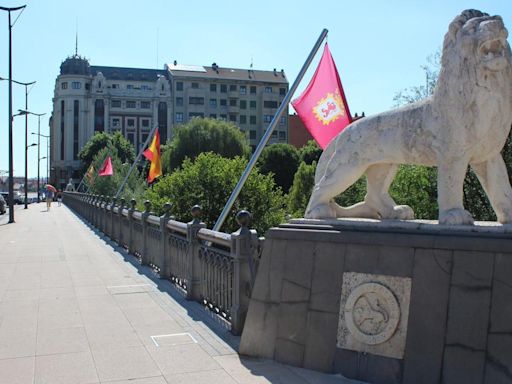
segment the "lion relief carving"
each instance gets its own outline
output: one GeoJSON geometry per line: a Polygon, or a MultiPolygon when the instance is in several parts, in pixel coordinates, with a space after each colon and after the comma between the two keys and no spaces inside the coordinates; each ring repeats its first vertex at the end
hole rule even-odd
{"type": "Polygon", "coordinates": [[[506,39],[508,34],[500,16],[493,16],[474,10],[466,10],[452,21],[444,39],[440,73],[433,95],[426,99],[400,108],[355,121],[330,142],[320,158],[315,175],[315,185],[304,216],[311,219],[349,217],[358,217],[384,219],[414,219],[414,212],[409,206],[397,205],[387,192],[400,164],[438,166],[438,190],[439,224],[473,224],[473,219],[463,205],[463,183],[468,165],[472,167],[487,194],[499,221],[503,223],[512,222],[512,190],[501,153],[512,125],[512,72],[510,47],[506,39]],[[341,207],[332,200],[359,179],[364,173],[367,178],[367,192],[364,201],[349,207],[341,207]]]}

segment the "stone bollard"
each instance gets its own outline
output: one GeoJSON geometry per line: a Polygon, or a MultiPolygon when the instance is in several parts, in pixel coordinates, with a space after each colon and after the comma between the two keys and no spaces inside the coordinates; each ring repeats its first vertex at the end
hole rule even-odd
{"type": "Polygon", "coordinates": [[[118,213],[119,217],[118,224],[119,228],[117,229],[119,230],[118,243],[119,246],[123,246],[124,244],[123,226],[123,222],[125,219],[123,215],[123,211],[125,206],[125,199],[121,197],[120,202],[118,209],[118,213]]]}
{"type": "Polygon", "coordinates": [[[254,253],[257,248],[258,238],[256,231],[249,229],[252,219],[252,215],[247,211],[243,210],[237,213],[236,219],[241,228],[231,234],[231,255],[233,259],[233,271],[234,275],[232,304],[231,313],[232,321],[231,319],[232,327],[231,332],[236,335],[240,335],[243,329],[256,273],[254,263],[254,253]]]}
{"type": "Polygon", "coordinates": [[[160,218],[160,232],[161,232],[159,253],[158,257],[157,264],[160,269],[159,278],[164,279],[170,277],[169,270],[169,264],[167,259],[168,251],[168,240],[167,223],[171,217],[170,212],[172,206],[170,202],[164,203],[164,214],[160,218]]]}
{"type": "Polygon", "coordinates": [[[201,228],[205,228],[206,224],[201,222],[202,208],[198,205],[196,205],[191,208],[191,212],[193,219],[187,225],[187,240],[189,245],[188,260],[187,292],[186,299],[199,301],[201,297],[200,261],[199,254],[200,243],[197,237],[197,233],[201,228]]]}
{"type": "Polygon", "coordinates": [[[111,239],[117,241],[118,235],[116,234],[115,225],[115,214],[114,210],[116,206],[117,198],[114,196],[111,200],[110,210],[109,214],[110,220],[110,227],[109,225],[110,237],[111,239]]]}
{"type": "Polygon", "coordinates": [[[142,231],[142,236],[143,242],[142,246],[141,265],[151,265],[151,260],[148,253],[148,249],[147,245],[148,241],[148,225],[147,220],[151,213],[151,203],[148,199],[144,203],[145,210],[143,212],[141,217],[142,231]]]}

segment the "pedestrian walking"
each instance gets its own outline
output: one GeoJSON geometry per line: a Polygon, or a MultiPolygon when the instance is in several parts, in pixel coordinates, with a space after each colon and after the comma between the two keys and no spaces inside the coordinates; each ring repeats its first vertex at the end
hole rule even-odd
{"type": "Polygon", "coordinates": [[[53,201],[54,195],[55,194],[57,190],[56,189],[53,185],[47,184],[45,187],[46,191],[45,193],[46,197],[47,211],[49,211],[51,207],[51,202],[53,201]]]}
{"type": "Polygon", "coordinates": [[[62,198],[62,192],[60,189],[57,194],[57,198],[58,206],[61,206],[62,198]]]}

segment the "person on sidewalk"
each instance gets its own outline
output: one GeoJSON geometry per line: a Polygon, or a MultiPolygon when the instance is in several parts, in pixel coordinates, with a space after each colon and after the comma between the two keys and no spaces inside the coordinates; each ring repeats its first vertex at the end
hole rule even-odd
{"type": "Polygon", "coordinates": [[[57,193],[57,200],[59,208],[61,206],[62,198],[62,192],[60,189],[57,193]]]}
{"type": "Polygon", "coordinates": [[[51,203],[54,197],[54,191],[49,188],[47,188],[46,191],[46,197],[47,211],[49,211],[51,207],[51,203]]]}

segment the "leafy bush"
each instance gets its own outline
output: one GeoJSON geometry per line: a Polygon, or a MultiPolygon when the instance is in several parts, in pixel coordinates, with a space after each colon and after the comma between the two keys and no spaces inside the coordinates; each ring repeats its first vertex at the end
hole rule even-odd
{"type": "Polygon", "coordinates": [[[288,212],[294,217],[303,217],[314,186],[314,178],[316,167],[316,161],[309,165],[303,161],[302,161],[294,177],[294,180],[288,196],[288,212]]]}
{"type": "Polygon", "coordinates": [[[299,155],[297,149],[293,146],[289,144],[280,143],[270,145],[264,148],[258,160],[258,166],[261,173],[266,174],[272,173],[276,184],[283,189],[283,191],[287,193],[292,185],[294,176],[299,166],[299,155]]]}
{"type": "MultiPolygon", "coordinates": [[[[186,222],[191,220],[190,208],[196,204],[201,205],[203,211],[202,218],[209,229],[213,227],[245,167],[248,160],[238,157],[228,159],[212,153],[201,153],[195,160],[185,159],[180,169],[171,174],[164,177],[150,189],[146,191],[145,197],[152,202],[152,210],[159,214],[163,214],[163,205],[167,202],[171,202],[172,206],[171,213],[175,215],[177,220],[186,222]]],[[[252,227],[262,234],[269,228],[284,221],[284,207],[285,199],[281,191],[275,187],[274,181],[270,175],[263,175],[254,169],[247,180],[224,225],[221,230],[225,232],[235,231],[239,227],[235,220],[236,213],[242,209],[248,210],[253,216],[252,227]]]]}

